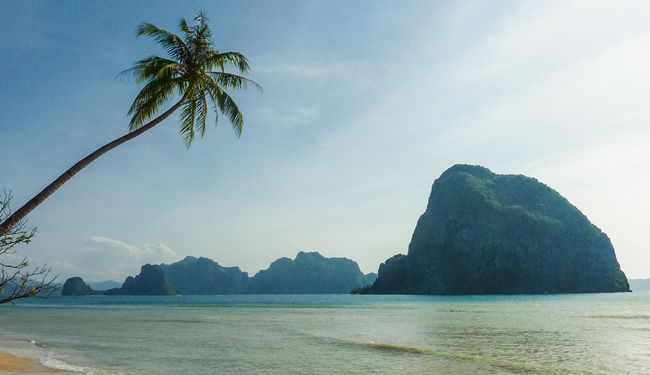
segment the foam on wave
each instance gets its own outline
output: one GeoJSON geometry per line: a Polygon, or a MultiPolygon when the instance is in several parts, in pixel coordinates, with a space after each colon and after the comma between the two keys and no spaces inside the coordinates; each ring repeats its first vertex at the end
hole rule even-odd
{"type": "Polygon", "coordinates": [[[54,357],[52,353],[48,353],[48,355],[41,357],[40,360],[41,364],[47,367],[59,370],[85,374],[88,375],[127,375],[123,373],[116,371],[110,371],[89,367],[79,366],[68,363],[60,359],[54,357]]]}

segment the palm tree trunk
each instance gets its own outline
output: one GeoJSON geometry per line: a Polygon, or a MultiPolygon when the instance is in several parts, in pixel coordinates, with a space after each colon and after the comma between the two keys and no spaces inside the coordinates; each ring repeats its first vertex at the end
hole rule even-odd
{"type": "Polygon", "coordinates": [[[21,207],[4,220],[0,225],[0,236],[4,235],[7,233],[28,214],[35,208],[56,191],[65,183],[84,168],[104,154],[122,144],[134,138],[157,125],[168,117],[181,106],[185,98],[183,97],[180,101],[162,114],[145,125],[114,140],[99,148],[82,159],[67,170],[21,207]]]}

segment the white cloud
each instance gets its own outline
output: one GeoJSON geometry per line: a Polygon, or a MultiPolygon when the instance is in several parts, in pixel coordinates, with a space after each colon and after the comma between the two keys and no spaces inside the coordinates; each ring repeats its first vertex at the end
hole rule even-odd
{"type": "Polygon", "coordinates": [[[179,259],[178,255],[164,244],[153,244],[133,245],[114,239],[98,236],[93,236],[87,240],[64,261],[50,262],[54,272],[66,276],[79,276],[92,281],[112,279],[110,280],[122,281],[126,276],[137,274],[141,266],[147,263],[154,264],[174,262],[179,259]]]}

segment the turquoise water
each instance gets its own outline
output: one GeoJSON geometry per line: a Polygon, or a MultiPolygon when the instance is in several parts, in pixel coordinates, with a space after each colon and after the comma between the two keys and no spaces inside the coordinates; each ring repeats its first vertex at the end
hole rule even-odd
{"type": "Polygon", "coordinates": [[[92,374],[402,374],[650,374],[650,293],[621,293],[613,294],[436,297],[424,296],[287,295],[279,296],[185,296],[151,297],[120,296],[60,297],[0,307],[0,346],[15,353],[31,355],[55,367],[92,374]]]}

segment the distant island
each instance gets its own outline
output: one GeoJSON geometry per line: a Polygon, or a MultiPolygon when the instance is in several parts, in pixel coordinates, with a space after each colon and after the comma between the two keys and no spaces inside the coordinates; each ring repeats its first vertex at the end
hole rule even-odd
{"type": "Polygon", "coordinates": [[[206,258],[187,257],[177,263],[156,265],[143,265],[139,274],[134,277],[129,276],[120,287],[104,290],[95,290],[80,277],[71,277],[63,284],[62,295],[172,295],[176,294],[193,295],[238,294],[332,294],[350,293],[353,289],[371,285],[377,276],[375,273],[365,274],[361,272],[357,263],[347,258],[327,258],[316,252],[304,252],[300,251],[294,260],[287,258],[281,258],[273,262],[267,270],[262,270],[251,278],[237,267],[223,267],[213,260],[206,258]]]}
{"type": "Polygon", "coordinates": [[[147,264],[142,266],[139,274],[134,277],[127,277],[121,287],[104,290],[95,290],[80,277],[72,277],[66,280],[62,288],[61,294],[65,296],[68,295],[174,295],[180,293],[167,279],[160,265],[153,265],[147,264]]]}
{"type": "Polygon", "coordinates": [[[581,212],[557,192],[533,178],[517,175],[498,175],[481,166],[455,165],[447,170],[434,182],[426,211],[419,219],[412,237],[407,255],[396,255],[380,265],[378,278],[373,285],[356,291],[369,294],[497,294],[548,293],[629,292],[628,282],[617,261],[613,247],[608,237],[588,220],[581,212]]]}

